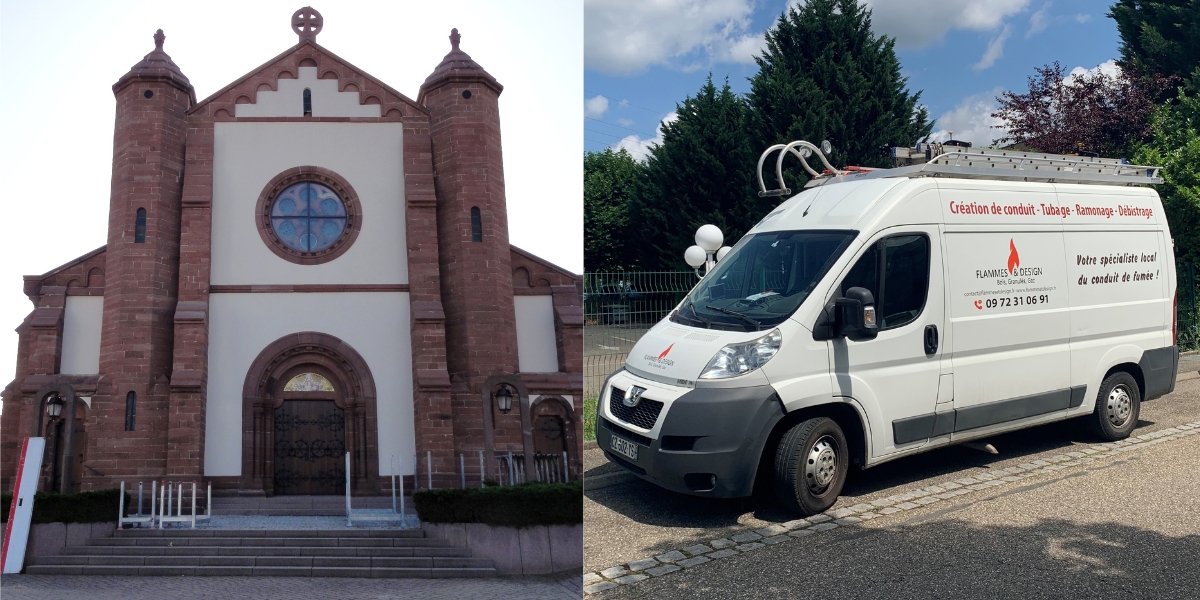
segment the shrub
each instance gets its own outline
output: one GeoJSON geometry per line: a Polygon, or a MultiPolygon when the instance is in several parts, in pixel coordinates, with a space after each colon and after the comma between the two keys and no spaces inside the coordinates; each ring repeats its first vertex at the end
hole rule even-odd
{"type": "Polygon", "coordinates": [[[413,498],[418,516],[423,522],[438,523],[481,523],[498,526],[524,527],[538,525],[580,524],[583,518],[583,482],[551,484],[535,482],[514,486],[461,489],[437,489],[414,492],[413,498]]]}
{"type": "MultiPolygon", "coordinates": [[[[102,490],[63,494],[52,492],[37,492],[35,496],[32,524],[59,522],[76,523],[112,522],[119,509],[120,489],[106,489],[102,490]]],[[[12,500],[12,494],[3,494],[0,498],[0,506],[4,521],[7,521],[12,500]]],[[[126,506],[130,505],[131,496],[127,492],[125,496],[126,506]]]]}

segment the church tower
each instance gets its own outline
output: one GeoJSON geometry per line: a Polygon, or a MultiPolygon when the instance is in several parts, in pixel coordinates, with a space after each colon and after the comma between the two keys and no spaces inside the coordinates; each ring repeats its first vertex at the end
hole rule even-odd
{"type": "MultiPolygon", "coordinates": [[[[159,29],[154,36],[155,48],[113,85],[116,107],[108,237],[106,256],[106,282],[100,348],[100,384],[87,421],[91,442],[86,463],[108,477],[163,473],[165,468],[170,369],[172,361],[173,318],[177,298],[181,200],[188,110],[195,102],[195,93],[188,79],[163,50],[164,34],[159,29]]],[[[83,473],[85,482],[97,472],[83,473]]]]}
{"type": "MultiPolygon", "coordinates": [[[[460,37],[456,28],[450,35],[452,49],[422,85],[418,102],[430,110],[437,211],[442,297],[444,307],[455,434],[456,440],[481,440],[494,436],[496,451],[521,449],[521,423],[518,405],[507,415],[480,405],[488,378],[518,373],[518,361],[510,248],[508,235],[498,98],[504,87],[459,47],[460,37]]],[[[475,453],[479,446],[455,448],[457,452],[475,453]]]]}

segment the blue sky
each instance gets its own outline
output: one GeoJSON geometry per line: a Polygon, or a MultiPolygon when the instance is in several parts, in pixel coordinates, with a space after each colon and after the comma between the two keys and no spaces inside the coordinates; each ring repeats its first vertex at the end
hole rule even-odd
{"type": "MultiPolygon", "coordinates": [[[[876,34],[897,38],[897,51],[910,91],[922,91],[921,101],[938,122],[934,132],[943,140],[952,129],[954,137],[985,145],[1000,134],[992,129],[996,95],[1005,90],[1024,91],[1035,68],[1058,60],[1067,69],[1094,69],[1118,57],[1119,39],[1114,21],[1106,16],[1110,2],[1092,0],[864,0],[873,10],[872,26],[876,34]]],[[[640,158],[658,134],[658,125],[686,96],[695,94],[710,71],[717,83],[727,78],[735,92],[748,92],[748,79],[758,70],[752,59],[762,46],[762,35],[787,7],[787,0],[585,0],[584,140],[587,151],[623,146],[640,158]]],[[[1111,63],[1101,70],[1115,72],[1111,63]]]]}

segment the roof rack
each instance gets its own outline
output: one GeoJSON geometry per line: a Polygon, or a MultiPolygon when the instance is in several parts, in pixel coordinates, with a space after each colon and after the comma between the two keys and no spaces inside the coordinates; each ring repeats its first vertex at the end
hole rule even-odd
{"type": "Polygon", "coordinates": [[[772,146],[760,157],[759,166],[760,197],[789,195],[791,191],[784,184],[782,173],[783,158],[789,151],[798,157],[812,177],[804,188],[868,179],[906,177],[946,177],[993,180],[1026,181],[1132,186],[1163,183],[1163,179],[1158,176],[1161,167],[1132,165],[1121,159],[1040,153],[985,148],[951,147],[938,144],[920,144],[915,148],[893,148],[891,153],[895,163],[909,165],[885,169],[851,168],[840,170],[830,167],[823,153],[809,142],[798,141],[790,144],[772,146]],[[777,161],[776,173],[779,189],[767,191],[762,178],[762,165],[767,155],[778,149],[783,149],[777,161]],[[817,153],[828,168],[818,175],[795,149],[796,145],[817,153]],[[919,163],[914,159],[927,159],[919,163]]]}

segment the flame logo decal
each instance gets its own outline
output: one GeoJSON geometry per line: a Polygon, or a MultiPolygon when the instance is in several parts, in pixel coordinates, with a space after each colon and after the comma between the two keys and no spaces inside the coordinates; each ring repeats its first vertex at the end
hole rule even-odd
{"type": "Polygon", "coordinates": [[[1008,259],[1007,266],[1010,273],[1015,273],[1014,269],[1020,265],[1020,259],[1014,242],[1010,237],[1010,253],[1008,259]]]}
{"type": "Polygon", "coordinates": [[[672,344],[668,346],[668,348],[663,351],[658,357],[658,361],[664,359],[671,350],[672,349],[674,344],[672,342],[672,344]]]}

